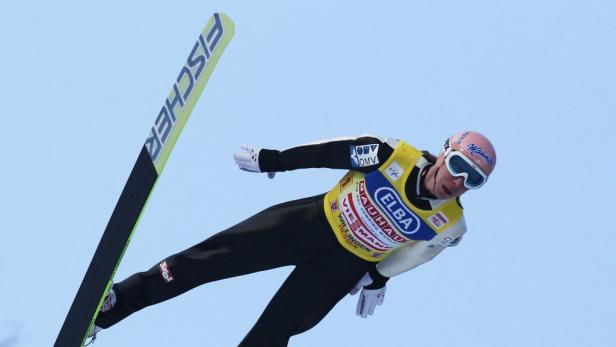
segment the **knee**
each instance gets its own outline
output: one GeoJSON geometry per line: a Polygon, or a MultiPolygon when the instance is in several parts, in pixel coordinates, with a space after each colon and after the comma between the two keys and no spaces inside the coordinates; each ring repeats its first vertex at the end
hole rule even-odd
{"type": "Polygon", "coordinates": [[[307,331],[313,328],[314,327],[322,320],[323,316],[321,315],[306,315],[304,319],[298,325],[293,331],[291,335],[297,335],[307,331]]]}

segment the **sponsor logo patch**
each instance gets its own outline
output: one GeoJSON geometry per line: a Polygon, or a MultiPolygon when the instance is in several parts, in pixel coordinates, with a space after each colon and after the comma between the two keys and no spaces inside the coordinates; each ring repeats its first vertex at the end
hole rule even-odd
{"type": "Polygon", "coordinates": [[[391,180],[395,182],[396,181],[402,176],[404,171],[403,170],[399,164],[395,161],[393,161],[386,169],[385,171],[387,175],[391,180]]]}
{"type": "Polygon", "coordinates": [[[350,146],[350,154],[352,167],[364,167],[379,164],[378,154],[379,144],[367,144],[369,145],[354,146],[350,146]]]}
{"type": "Polygon", "coordinates": [[[441,246],[449,247],[456,246],[459,242],[461,239],[461,237],[454,238],[450,237],[445,237],[440,243],[441,246]]]}
{"type": "Polygon", "coordinates": [[[436,214],[429,217],[428,219],[431,224],[436,228],[440,228],[446,224],[449,220],[445,214],[441,211],[436,214]]]}
{"type": "Polygon", "coordinates": [[[159,264],[160,271],[163,278],[167,283],[171,282],[174,279],[172,274],[169,269],[167,264],[166,261],[163,261],[163,262],[159,264]]]}
{"type": "Polygon", "coordinates": [[[367,193],[365,185],[365,180],[359,183],[358,189],[359,195],[360,193],[359,199],[362,205],[363,209],[374,223],[380,230],[385,236],[387,241],[393,241],[396,243],[404,243],[408,241],[398,234],[385,218],[372,203],[367,193]]]}
{"type": "Polygon", "coordinates": [[[330,208],[332,212],[334,212],[338,211],[338,201],[336,200],[334,200],[330,202],[330,208]]]}
{"type": "Polygon", "coordinates": [[[417,232],[420,227],[420,221],[418,217],[408,209],[395,191],[395,190],[389,187],[381,187],[376,190],[374,194],[376,202],[405,235],[409,236],[417,232]]]}
{"type": "Polygon", "coordinates": [[[399,192],[393,187],[390,181],[383,172],[378,169],[366,174],[366,189],[371,200],[388,219],[390,223],[402,237],[412,240],[431,240],[437,233],[429,226],[429,222],[423,220],[412,210],[410,205],[407,206],[399,192]]]}
{"type": "Polygon", "coordinates": [[[360,240],[374,250],[382,252],[388,251],[391,247],[385,244],[375,235],[371,231],[363,222],[360,218],[353,200],[352,194],[350,193],[342,198],[340,207],[343,216],[346,221],[349,228],[355,237],[360,240]]]}
{"type": "Polygon", "coordinates": [[[492,167],[493,167],[495,163],[493,158],[483,151],[483,149],[479,146],[473,143],[474,144],[468,144],[467,147],[468,152],[481,158],[486,162],[492,167]]]}
{"type": "Polygon", "coordinates": [[[178,121],[177,116],[183,112],[199,82],[203,72],[220,43],[225,31],[221,18],[218,14],[214,14],[214,25],[207,34],[200,34],[184,66],[180,72],[167,99],[163,105],[159,113],[147,139],[145,145],[153,162],[156,162],[169,138],[178,121]]]}
{"type": "Polygon", "coordinates": [[[458,145],[461,145],[463,140],[471,133],[467,131],[468,132],[464,132],[461,136],[456,142],[458,145]]]}

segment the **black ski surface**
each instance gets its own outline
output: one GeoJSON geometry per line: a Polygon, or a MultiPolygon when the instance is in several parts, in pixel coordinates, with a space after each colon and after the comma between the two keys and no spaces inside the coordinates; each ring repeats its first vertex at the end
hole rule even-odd
{"type": "Polygon", "coordinates": [[[113,278],[157,180],[163,170],[171,152],[220,57],[234,34],[234,23],[223,13],[214,13],[197,39],[155,121],[152,127],[113,212],[53,347],[76,347],[83,346],[90,328],[95,320],[104,296],[113,283],[113,278]]]}

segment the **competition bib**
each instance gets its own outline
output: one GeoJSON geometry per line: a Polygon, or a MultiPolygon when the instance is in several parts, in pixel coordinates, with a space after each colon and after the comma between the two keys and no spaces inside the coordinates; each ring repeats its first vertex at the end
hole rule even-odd
{"type": "Polygon", "coordinates": [[[447,200],[436,209],[430,210],[422,210],[414,206],[405,194],[405,184],[412,170],[421,156],[421,152],[401,141],[396,147],[391,157],[376,170],[366,174],[350,170],[325,197],[325,210],[327,218],[339,242],[348,250],[362,258],[371,261],[380,261],[394,249],[406,243],[430,240],[456,222],[462,217],[462,211],[454,199],[447,200]]]}

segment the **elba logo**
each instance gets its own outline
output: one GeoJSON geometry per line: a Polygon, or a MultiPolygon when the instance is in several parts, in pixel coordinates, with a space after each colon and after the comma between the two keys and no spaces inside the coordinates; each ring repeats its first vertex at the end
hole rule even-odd
{"type": "Polygon", "coordinates": [[[205,67],[218,46],[220,39],[224,34],[224,30],[220,16],[216,13],[214,16],[214,25],[206,35],[200,34],[191,51],[186,63],[183,67],[178,76],[171,92],[160,111],[145,143],[147,149],[153,162],[157,160],[163,147],[168,139],[177,121],[176,112],[181,112],[191,96],[195,86],[199,81],[205,67]]]}
{"type": "Polygon", "coordinates": [[[376,190],[374,194],[376,202],[380,207],[391,219],[405,235],[412,235],[418,231],[420,227],[420,221],[418,217],[405,206],[401,199],[395,191],[395,190],[389,187],[381,187],[376,190]]]}
{"type": "Polygon", "coordinates": [[[350,154],[352,167],[364,167],[377,164],[379,163],[378,154],[379,144],[368,144],[370,145],[354,146],[350,146],[350,154]]]}
{"type": "Polygon", "coordinates": [[[167,261],[163,261],[163,262],[159,264],[160,271],[163,278],[167,283],[171,282],[174,279],[170,271],[166,262],[167,261]]]}

